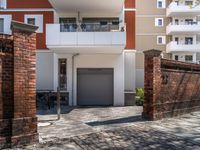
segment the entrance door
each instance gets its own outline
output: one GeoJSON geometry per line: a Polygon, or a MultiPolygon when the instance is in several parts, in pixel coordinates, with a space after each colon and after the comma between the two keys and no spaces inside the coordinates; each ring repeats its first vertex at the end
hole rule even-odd
{"type": "Polygon", "coordinates": [[[113,69],[78,69],[77,72],[77,97],[78,105],[81,106],[108,106],[113,105],[113,69]]]}

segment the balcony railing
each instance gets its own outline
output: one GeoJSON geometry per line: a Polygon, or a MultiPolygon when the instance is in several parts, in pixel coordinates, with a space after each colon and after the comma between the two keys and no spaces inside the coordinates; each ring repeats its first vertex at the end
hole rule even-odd
{"type": "Polygon", "coordinates": [[[200,33],[200,22],[186,22],[184,23],[170,23],[167,27],[167,33],[168,35],[179,34],[179,33],[182,34],[195,34],[200,33]]]}
{"type": "Polygon", "coordinates": [[[200,42],[187,41],[179,43],[175,41],[173,41],[168,44],[167,45],[167,51],[168,53],[173,52],[200,52],[200,42]]]}
{"type": "Polygon", "coordinates": [[[86,23],[84,27],[74,24],[68,24],[68,26],[59,24],[47,24],[46,29],[46,43],[48,48],[54,50],[64,50],[71,53],[78,52],[78,53],[85,52],[90,52],[94,53],[95,52],[100,53],[104,52],[105,53],[117,53],[115,52],[121,53],[125,47],[126,43],[126,36],[125,27],[121,25],[118,26],[114,25],[108,25],[104,26],[97,24],[87,24],[86,23]]]}
{"type": "Polygon", "coordinates": [[[195,16],[199,15],[200,11],[200,5],[189,5],[177,4],[176,2],[172,2],[172,4],[171,2],[167,9],[167,16],[181,16],[185,15],[190,16],[195,16]]]}
{"type": "Polygon", "coordinates": [[[115,22],[117,23],[107,24],[103,24],[105,25],[98,23],[88,23],[76,24],[70,23],[60,24],[60,32],[108,32],[115,31],[124,30],[124,28],[119,29],[119,23],[115,22]]]}

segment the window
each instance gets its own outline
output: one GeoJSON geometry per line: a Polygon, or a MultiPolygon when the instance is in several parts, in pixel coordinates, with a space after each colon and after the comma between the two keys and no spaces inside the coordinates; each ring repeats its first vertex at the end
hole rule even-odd
{"type": "Polygon", "coordinates": [[[179,5],[179,1],[175,1],[176,4],[179,5]]]}
{"type": "Polygon", "coordinates": [[[193,43],[193,38],[191,37],[185,37],[185,44],[188,45],[192,45],[193,43]]]}
{"type": "Polygon", "coordinates": [[[0,33],[3,33],[4,31],[4,19],[2,18],[0,18],[0,33]]]}
{"type": "Polygon", "coordinates": [[[193,19],[185,19],[185,24],[188,25],[192,25],[193,23],[193,19]]]}
{"type": "Polygon", "coordinates": [[[84,28],[82,29],[88,32],[95,31],[99,32],[100,31],[106,32],[109,31],[118,31],[119,29],[119,18],[83,18],[83,22],[85,25],[85,30],[84,28]]]}
{"type": "Polygon", "coordinates": [[[7,5],[6,7],[7,4],[7,1],[5,0],[0,0],[0,9],[6,9],[7,5]]]}
{"type": "Polygon", "coordinates": [[[162,1],[158,1],[158,8],[162,8],[163,6],[163,5],[162,1]]]}
{"type": "Polygon", "coordinates": [[[193,56],[191,55],[185,55],[185,61],[188,62],[192,62],[193,60],[193,56]]]}
{"type": "Polygon", "coordinates": [[[175,41],[178,45],[179,43],[179,37],[175,37],[175,41]]]}
{"type": "Polygon", "coordinates": [[[27,23],[33,25],[35,25],[35,18],[27,18],[27,23]]]}
{"type": "Polygon", "coordinates": [[[43,33],[43,15],[34,14],[28,15],[29,14],[25,15],[24,20],[25,23],[34,25],[38,26],[38,30],[35,32],[39,33],[43,33]]]}
{"type": "Polygon", "coordinates": [[[162,27],[164,25],[164,21],[163,20],[165,19],[161,18],[155,18],[155,26],[162,27]]]}
{"type": "Polygon", "coordinates": [[[165,8],[166,7],[165,4],[165,0],[157,0],[157,8],[165,8]]]}
{"type": "Polygon", "coordinates": [[[185,5],[190,6],[194,5],[193,4],[193,1],[185,1],[185,5]]]}
{"type": "Polygon", "coordinates": [[[76,32],[77,28],[76,22],[76,18],[59,18],[60,27],[60,31],[63,32],[76,32]]]}
{"type": "Polygon", "coordinates": [[[59,69],[59,75],[58,73],[59,79],[58,78],[59,81],[59,86],[60,90],[67,90],[67,59],[59,59],[59,67],[58,65],[59,69]]]}
{"type": "Polygon", "coordinates": [[[164,36],[157,36],[157,43],[158,45],[162,45],[166,44],[166,37],[164,36]]]}
{"type": "Polygon", "coordinates": [[[175,25],[179,25],[179,20],[177,19],[175,19],[175,25]]]}
{"type": "Polygon", "coordinates": [[[179,60],[179,56],[177,55],[175,55],[175,60],[178,61],[179,60]]]}

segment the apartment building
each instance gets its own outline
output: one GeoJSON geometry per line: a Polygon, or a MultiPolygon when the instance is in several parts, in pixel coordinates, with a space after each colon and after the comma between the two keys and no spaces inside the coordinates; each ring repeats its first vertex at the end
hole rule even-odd
{"type": "MultiPolygon", "coordinates": [[[[163,51],[163,57],[166,58],[181,61],[191,62],[195,63],[199,63],[200,55],[199,35],[200,31],[199,17],[200,13],[200,6],[198,0],[137,0],[136,3],[136,48],[138,51],[136,58],[136,67],[137,73],[136,77],[139,78],[144,66],[143,57],[142,51],[150,49],[157,49],[163,51]]],[[[138,83],[142,83],[141,81],[138,83]]]]}
{"type": "Polygon", "coordinates": [[[11,34],[10,25],[11,20],[14,20],[38,26],[37,35],[37,62],[36,66],[37,82],[37,91],[50,91],[55,92],[59,86],[61,93],[67,93],[68,97],[67,100],[69,105],[107,105],[122,106],[132,102],[136,87],[135,54],[135,0],[91,0],[31,0],[0,0],[0,32],[6,34],[11,34]]]}

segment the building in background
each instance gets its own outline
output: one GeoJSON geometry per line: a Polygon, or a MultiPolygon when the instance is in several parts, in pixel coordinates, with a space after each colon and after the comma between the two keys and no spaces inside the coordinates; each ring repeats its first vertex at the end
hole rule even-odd
{"type": "Polygon", "coordinates": [[[199,37],[200,29],[200,24],[199,20],[200,10],[199,2],[196,0],[137,0],[136,3],[136,47],[137,51],[136,60],[136,83],[137,88],[138,87],[143,85],[140,85],[143,75],[141,75],[144,71],[144,60],[143,56],[142,51],[150,49],[157,49],[163,51],[163,57],[165,58],[182,61],[197,63],[199,63],[200,57],[200,35],[199,37]]]}
{"type": "Polygon", "coordinates": [[[136,85],[135,56],[135,0],[91,0],[41,0],[37,1],[33,0],[0,0],[0,32],[6,34],[11,34],[10,25],[11,20],[14,20],[38,26],[37,35],[37,91],[49,91],[56,92],[58,86],[63,94],[69,95],[67,99],[69,105],[108,105],[121,106],[133,103],[133,99],[135,91],[136,85]]]}

